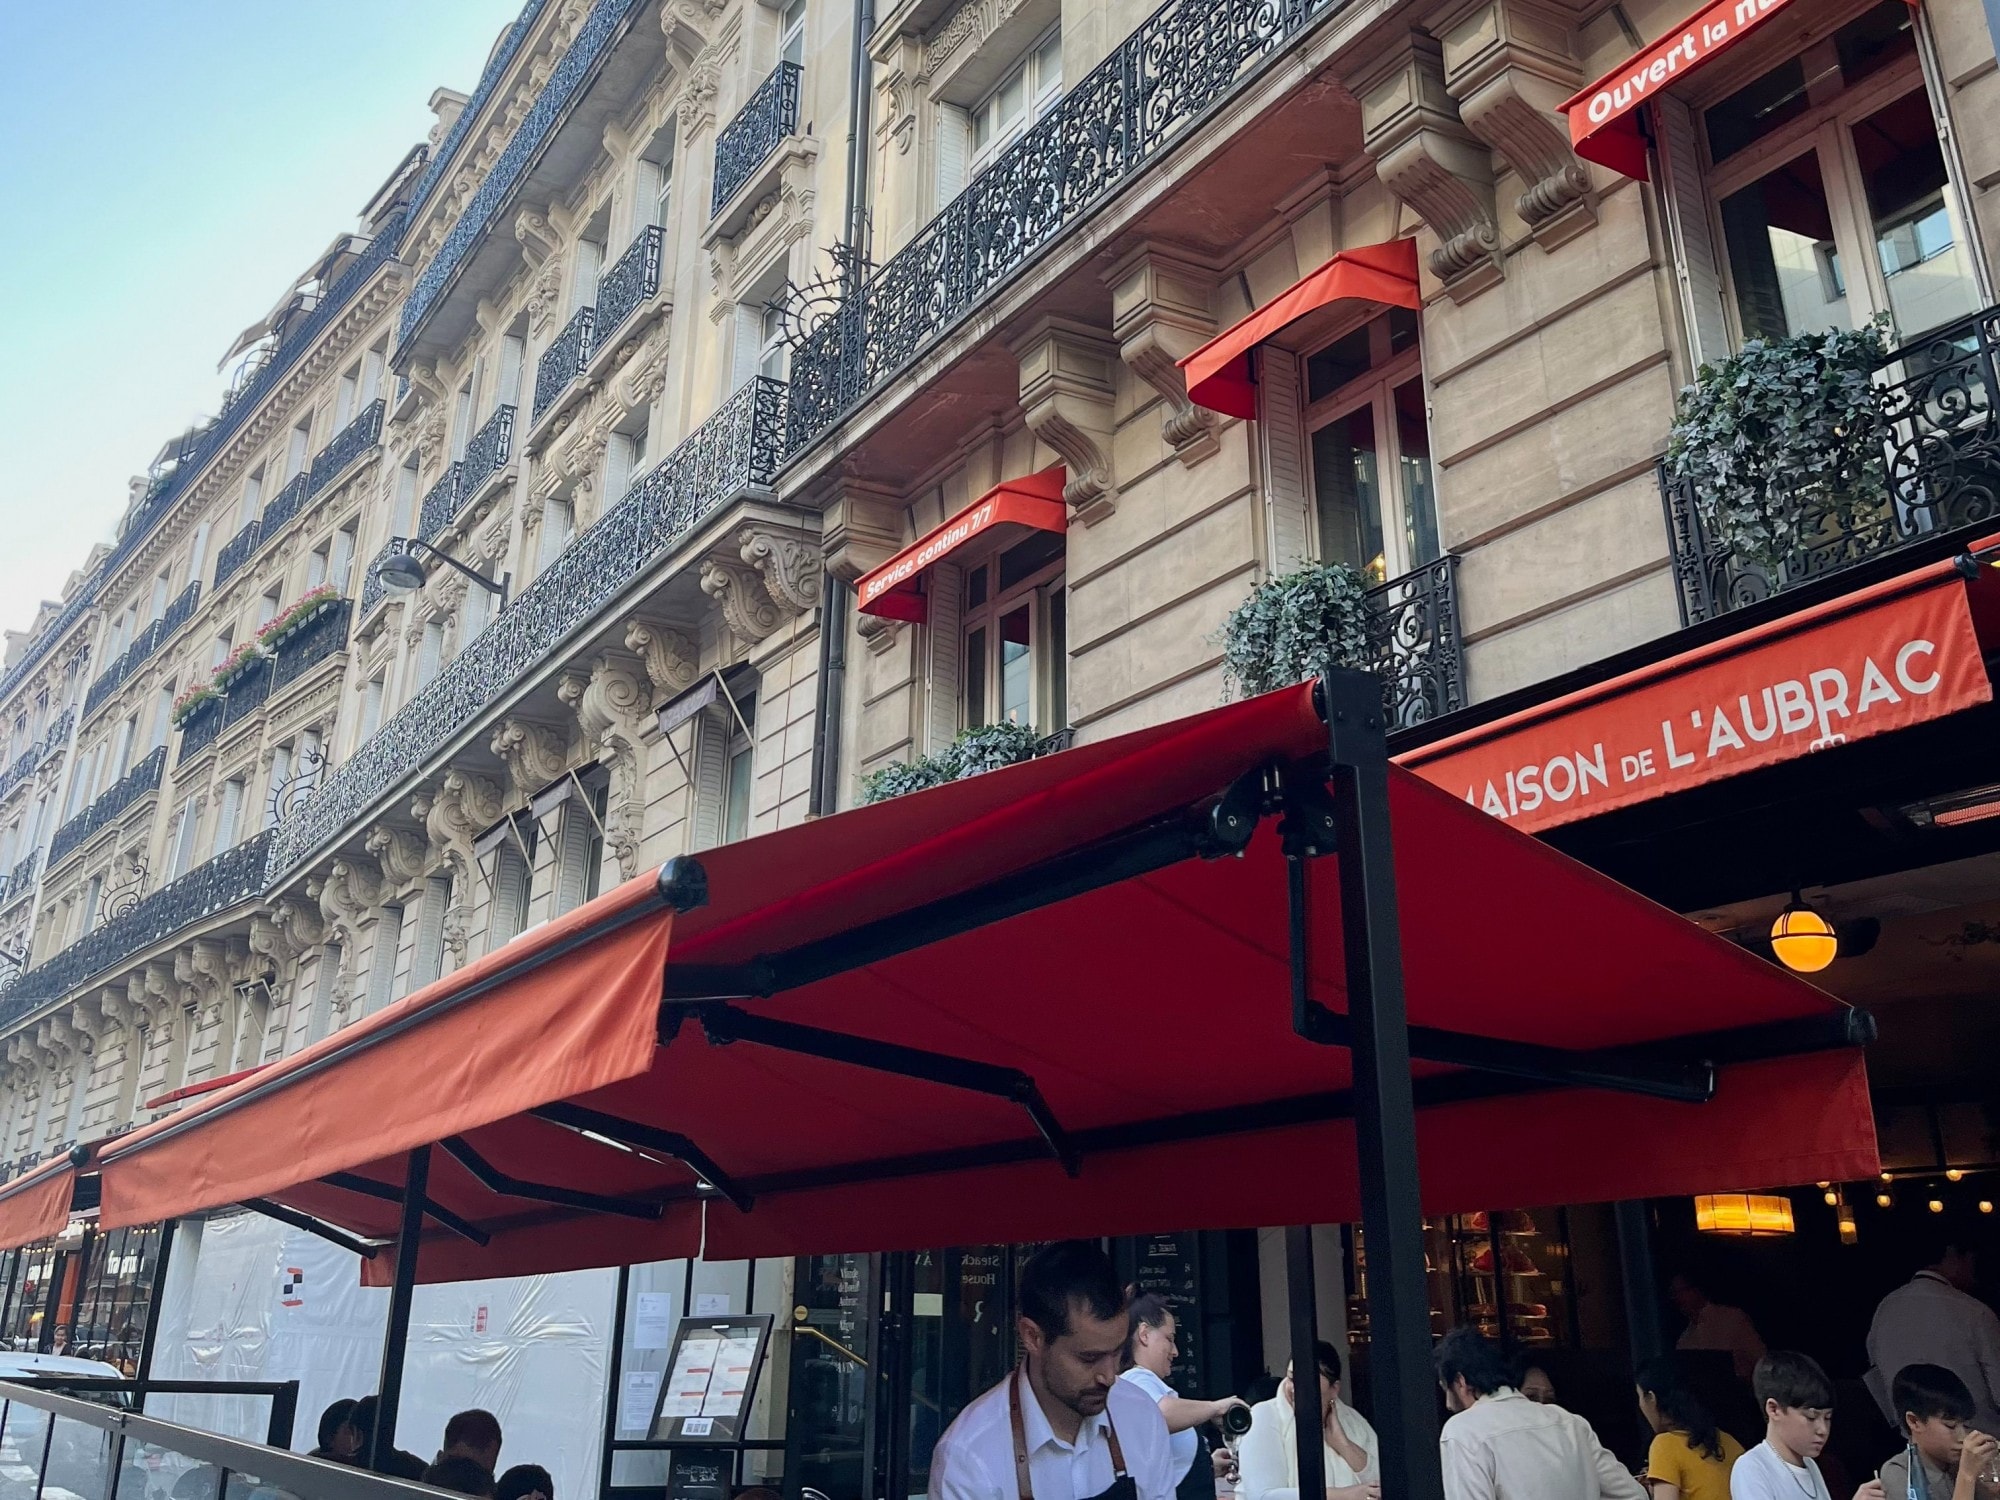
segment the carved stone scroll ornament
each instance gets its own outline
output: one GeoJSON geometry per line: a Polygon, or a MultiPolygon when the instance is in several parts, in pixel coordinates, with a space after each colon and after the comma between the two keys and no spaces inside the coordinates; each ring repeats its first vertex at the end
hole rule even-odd
{"type": "Polygon", "coordinates": [[[783,613],[769,595],[760,572],[749,565],[721,558],[710,557],[703,560],[700,571],[701,590],[717,601],[727,627],[733,635],[746,644],[755,645],[770,636],[782,624],[783,613]]]}
{"type": "Polygon", "coordinates": [[[608,651],[595,658],[588,673],[569,671],[558,679],[557,695],[576,717],[585,741],[593,753],[603,745],[605,735],[616,728],[636,737],[650,706],[648,694],[640,682],[638,664],[608,651]]]}
{"type": "Polygon", "coordinates": [[[1190,260],[1145,246],[1117,267],[1108,278],[1113,288],[1113,331],[1124,363],[1160,394],[1166,403],[1161,432],[1185,467],[1219,451],[1218,414],[1189,401],[1179,360],[1200,347],[1216,332],[1209,304],[1215,275],[1190,260]]]}
{"type": "Polygon", "coordinates": [[[364,841],[364,850],[376,858],[391,891],[403,889],[420,879],[428,866],[428,851],[424,839],[405,827],[380,823],[369,832],[364,841]]]}
{"type": "Polygon", "coordinates": [[[741,559],[758,571],[773,602],[793,615],[806,613],[818,605],[822,590],[823,556],[817,540],[745,526],[736,536],[741,559]]]}
{"type": "Polygon", "coordinates": [[[1012,346],[1020,370],[1020,399],[1028,427],[1063,459],[1068,472],[1063,497],[1086,525],[1094,525],[1114,512],[1118,493],[1110,456],[1116,427],[1114,368],[1120,357],[1118,346],[1089,326],[1064,318],[1045,318],[1012,346]]]}
{"type": "Polygon", "coordinates": [[[568,765],[568,747],[565,735],[553,726],[516,716],[508,716],[496,727],[490,741],[490,748],[505,764],[512,791],[516,797],[525,799],[560,777],[568,765]]]}
{"type": "Polygon", "coordinates": [[[672,697],[692,686],[699,671],[699,645],[693,637],[679,629],[645,620],[628,621],[624,637],[626,647],[637,654],[658,698],[672,697]]]}

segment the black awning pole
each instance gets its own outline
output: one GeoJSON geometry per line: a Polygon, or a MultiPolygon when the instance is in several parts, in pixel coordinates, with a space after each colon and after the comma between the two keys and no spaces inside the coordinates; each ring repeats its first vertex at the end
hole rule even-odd
{"type": "Polygon", "coordinates": [[[1288,1226],[1285,1231],[1288,1306],[1293,1381],[1297,1476],[1296,1493],[1301,1497],[1322,1496],[1327,1488],[1324,1458],[1324,1438],[1319,1418],[1316,1291],[1314,1281],[1313,1231],[1310,1226],[1288,1226]]]}
{"type": "Polygon", "coordinates": [[[1668,1351],[1661,1314],[1659,1291],[1653,1254],[1650,1217],[1645,1200],[1623,1200],[1614,1205],[1622,1287],[1626,1305],[1630,1347],[1635,1366],[1668,1351]]]}
{"type": "Polygon", "coordinates": [[[370,1444],[369,1467],[379,1473],[388,1454],[393,1451],[427,1194],[430,1147],[424,1145],[410,1151],[398,1238],[395,1271],[383,1348],[376,1415],[370,1444]]]}
{"type": "Polygon", "coordinates": [[[1443,1492],[1416,1141],[1415,1115],[1394,871],[1382,683],[1370,673],[1333,669],[1320,679],[1328,727],[1339,861],[1341,928],[1352,1045],[1357,1155],[1367,1261],[1375,1424],[1383,1436],[1381,1490],[1399,1500],[1442,1500],[1443,1492]]]}

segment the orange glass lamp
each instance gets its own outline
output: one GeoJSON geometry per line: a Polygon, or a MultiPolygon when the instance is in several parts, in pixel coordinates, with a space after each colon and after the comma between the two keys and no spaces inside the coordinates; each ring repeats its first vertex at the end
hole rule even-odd
{"type": "Polygon", "coordinates": [[[1790,1199],[1782,1195],[1737,1193],[1698,1196],[1694,1199],[1696,1226],[1699,1232],[1752,1237],[1773,1237],[1790,1235],[1796,1231],[1790,1199]]]}
{"type": "Polygon", "coordinates": [[[1772,949],[1781,963],[1790,970],[1801,973],[1816,973],[1828,967],[1838,955],[1839,938],[1831,922],[1809,906],[1795,893],[1793,899],[1773,924],[1770,935],[1772,949]]]}

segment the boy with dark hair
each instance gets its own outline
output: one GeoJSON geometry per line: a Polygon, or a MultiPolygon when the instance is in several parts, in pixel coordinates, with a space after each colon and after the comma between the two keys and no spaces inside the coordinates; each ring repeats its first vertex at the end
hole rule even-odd
{"type": "MultiPolygon", "coordinates": [[[[1731,1500],[1833,1500],[1815,1461],[1830,1439],[1834,1395],[1832,1385],[1820,1366],[1808,1356],[1794,1351],[1771,1351],[1756,1363],[1752,1387],[1768,1421],[1766,1439],[1745,1453],[1730,1473],[1731,1500]]],[[[1871,1480],[1857,1491],[1853,1500],[1885,1500],[1881,1482],[1871,1480]]]]}
{"type": "Polygon", "coordinates": [[[1908,1447],[1882,1467],[1879,1477],[1888,1500],[1977,1500],[1983,1493],[1979,1482],[1988,1462],[2000,1451],[2000,1441],[1971,1427],[1977,1404],[1964,1382],[1953,1371],[1937,1365],[1913,1364],[1896,1373],[1892,1388],[1894,1407],[1901,1414],[1908,1447]],[[1912,1462],[1922,1478],[1912,1487],[1912,1462]]]}

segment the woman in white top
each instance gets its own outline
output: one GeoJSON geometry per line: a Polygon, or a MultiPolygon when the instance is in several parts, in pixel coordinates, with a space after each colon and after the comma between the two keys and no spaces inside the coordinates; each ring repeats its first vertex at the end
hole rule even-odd
{"type": "Polygon", "coordinates": [[[1226,1408],[1243,1403],[1235,1396],[1213,1401],[1185,1399],[1166,1382],[1178,1353],[1175,1316],[1165,1300],[1151,1293],[1133,1297],[1128,1306],[1130,1320],[1122,1378],[1135,1384],[1158,1403],[1170,1434],[1173,1485],[1178,1486],[1189,1472],[1200,1449],[1195,1427],[1218,1418],[1226,1408]]]}
{"type": "MultiPolygon", "coordinates": [[[[1324,1437],[1326,1500],[1380,1500],[1379,1441],[1367,1419],[1339,1400],[1340,1358],[1330,1343],[1317,1343],[1320,1424],[1324,1437]]],[[[1299,1500],[1294,1405],[1295,1382],[1289,1365],[1278,1396],[1254,1407],[1251,1430],[1238,1444],[1240,1500],[1299,1500]]]]}

